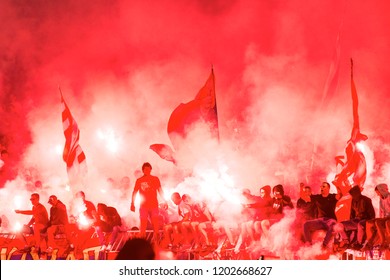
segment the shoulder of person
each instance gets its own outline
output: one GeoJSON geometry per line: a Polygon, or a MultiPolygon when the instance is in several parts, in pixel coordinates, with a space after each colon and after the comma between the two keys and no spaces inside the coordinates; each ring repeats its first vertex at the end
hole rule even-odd
{"type": "Polygon", "coordinates": [[[40,202],[37,206],[38,208],[42,208],[46,209],[46,207],[41,203],[40,202]]]}
{"type": "Polygon", "coordinates": [[[107,208],[109,213],[117,214],[118,212],[116,208],[112,206],[108,206],[108,208],[107,208]]]}
{"type": "Polygon", "coordinates": [[[151,178],[154,180],[159,181],[159,177],[154,175],[151,175],[151,178]]]}

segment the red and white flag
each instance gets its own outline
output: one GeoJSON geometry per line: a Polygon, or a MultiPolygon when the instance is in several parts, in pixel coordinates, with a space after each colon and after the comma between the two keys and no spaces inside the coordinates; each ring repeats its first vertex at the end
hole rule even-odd
{"type": "Polygon", "coordinates": [[[84,153],[79,143],[80,135],[80,131],[77,124],[72,115],[61,93],[61,102],[63,107],[62,116],[63,129],[65,138],[65,144],[63,152],[63,159],[66,164],[69,180],[72,182],[77,182],[81,180],[85,177],[87,170],[86,162],[86,158],[84,153]]]}

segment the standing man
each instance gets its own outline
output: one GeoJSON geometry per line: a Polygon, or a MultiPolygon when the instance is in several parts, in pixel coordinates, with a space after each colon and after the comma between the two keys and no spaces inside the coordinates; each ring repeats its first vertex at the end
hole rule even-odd
{"type": "Polygon", "coordinates": [[[137,179],[135,185],[132,195],[131,205],[130,210],[135,213],[135,208],[134,203],[137,192],[140,194],[140,207],[139,211],[140,215],[140,236],[145,237],[146,230],[148,218],[150,218],[153,228],[154,233],[153,236],[153,240],[156,241],[158,240],[159,225],[159,205],[157,195],[158,192],[164,201],[164,208],[167,208],[167,204],[165,200],[164,195],[159,178],[155,176],[151,175],[152,165],[146,161],[142,166],[143,176],[137,179]]]}
{"type": "Polygon", "coordinates": [[[20,214],[29,215],[33,215],[26,227],[33,229],[31,231],[33,234],[35,243],[35,247],[29,248],[25,237],[22,232],[22,236],[26,246],[24,251],[32,251],[39,252],[41,245],[41,232],[47,225],[49,221],[48,213],[44,205],[39,202],[40,197],[38,193],[32,193],[30,199],[33,206],[31,210],[15,210],[15,213],[20,214]]]}

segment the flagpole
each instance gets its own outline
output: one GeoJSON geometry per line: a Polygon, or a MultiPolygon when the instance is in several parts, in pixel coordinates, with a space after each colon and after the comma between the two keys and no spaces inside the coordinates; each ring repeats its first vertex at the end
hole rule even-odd
{"type": "Polygon", "coordinates": [[[216,91],[215,86],[215,79],[213,67],[213,64],[211,64],[211,71],[213,82],[213,87],[215,102],[216,113],[217,125],[217,130],[218,136],[217,134],[218,142],[219,143],[220,143],[219,126],[218,114],[217,105],[216,91]]]}

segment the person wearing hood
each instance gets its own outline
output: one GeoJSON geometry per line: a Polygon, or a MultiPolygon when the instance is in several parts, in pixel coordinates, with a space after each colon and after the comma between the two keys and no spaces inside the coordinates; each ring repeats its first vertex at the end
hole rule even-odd
{"type": "Polygon", "coordinates": [[[273,208],[272,209],[273,203],[273,199],[271,196],[271,188],[268,184],[259,188],[260,196],[256,197],[256,202],[254,203],[245,205],[246,208],[252,208],[256,211],[254,211],[253,219],[247,223],[246,230],[248,236],[251,242],[258,241],[256,235],[260,235],[263,231],[262,228],[268,219],[270,219],[273,208]]]}
{"type": "Polygon", "coordinates": [[[343,221],[335,226],[335,232],[340,234],[342,241],[341,247],[348,246],[349,240],[347,233],[354,230],[357,230],[357,235],[356,242],[352,246],[352,248],[357,249],[361,249],[365,238],[366,222],[375,218],[375,211],[371,199],[361,193],[361,189],[359,185],[354,185],[349,191],[352,198],[350,220],[343,221]]]}
{"type": "Polygon", "coordinates": [[[390,195],[387,184],[381,183],[383,184],[379,184],[375,187],[375,191],[379,198],[379,216],[378,218],[367,221],[367,225],[366,229],[367,239],[366,243],[363,249],[371,249],[375,240],[378,238],[378,243],[382,249],[389,248],[390,240],[390,195]]]}
{"type": "Polygon", "coordinates": [[[270,217],[261,221],[261,227],[264,239],[263,239],[265,244],[270,237],[270,227],[274,224],[280,221],[284,216],[284,209],[289,208],[294,210],[294,206],[292,202],[291,197],[285,194],[284,190],[283,185],[279,184],[274,186],[272,190],[273,195],[271,209],[269,215],[270,217]]]}

